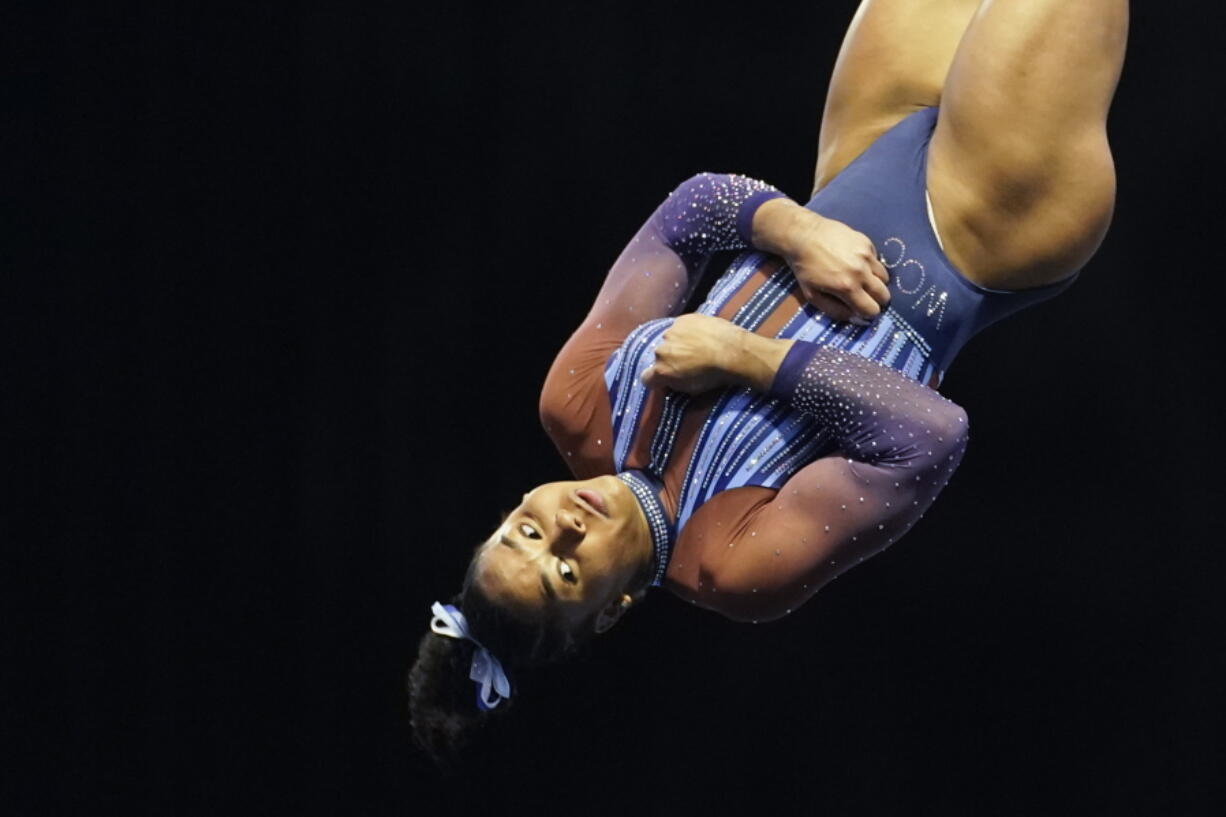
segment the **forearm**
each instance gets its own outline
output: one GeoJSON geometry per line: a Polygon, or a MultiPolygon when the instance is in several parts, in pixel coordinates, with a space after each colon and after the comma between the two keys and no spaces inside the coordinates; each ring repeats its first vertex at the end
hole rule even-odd
{"type": "MultiPolygon", "coordinates": [[[[678,186],[656,210],[652,222],[664,244],[683,258],[696,259],[720,250],[739,249],[751,246],[759,211],[777,201],[787,201],[785,194],[763,181],[738,174],[720,174],[704,172],[695,175],[678,186]]],[[[765,222],[773,224],[777,219],[771,216],[765,222]]]]}
{"type": "Polygon", "coordinates": [[[750,224],[757,204],[784,195],[765,182],[731,174],[699,173],[681,183],[660,203],[632,238],[610,268],[585,320],[585,325],[623,337],[635,327],[653,319],[676,314],[697,285],[711,252],[748,247],[750,224]]]}
{"type": "Polygon", "coordinates": [[[763,393],[769,392],[778,371],[795,341],[788,339],[780,339],[763,336],[741,328],[731,348],[724,367],[732,383],[763,393]]]}
{"type": "Polygon", "coordinates": [[[796,408],[820,420],[849,455],[871,464],[911,467],[961,453],[968,435],[967,415],[961,407],[896,370],[855,354],[807,341],[794,341],[777,365],[773,356],[768,362],[775,367],[775,376],[765,393],[791,403],[796,408]]]}
{"type": "Polygon", "coordinates": [[[802,206],[768,183],[738,174],[719,174],[704,172],[695,175],[678,186],[656,211],[653,221],[665,243],[682,257],[697,257],[721,250],[751,247],[783,257],[791,263],[794,257],[816,244],[825,244],[830,237],[824,228],[838,224],[802,206]]]}
{"type": "Polygon", "coordinates": [[[818,417],[841,440],[850,447],[863,450],[872,457],[888,457],[898,447],[899,435],[886,433],[891,428],[938,425],[947,431],[938,442],[943,447],[966,433],[966,412],[934,391],[906,377],[902,373],[860,356],[810,342],[766,337],[739,328],[724,347],[720,365],[726,382],[789,401],[797,408],[818,417]]]}
{"type": "Polygon", "coordinates": [[[753,246],[782,258],[794,276],[804,298],[834,321],[849,321],[864,323],[876,317],[890,301],[889,276],[873,242],[865,235],[837,220],[826,218],[787,199],[780,198],[762,203],[752,215],[751,236],[753,246]]]}
{"type": "Polygon", "coordinates": [[[760,204],[752,216],[751,243],[756,248],[789,260],[812,236],[812,232],[827,219],[788,198],[775,198],[760,204]]]}
{"type": "MultiPolygon", "coordinates": [[[[774,377],[765,393],[816,419],[821,435],[835,442],[793,473],[767,506],[755,506],[754,516],[692,534],[712,541],[702,552],[694,597],[736,620],[765,621],[788,614],[839,573],[873,555],[905,534],[928,508],[959,465],[968,440],[966,416],[961,408],[897,371],[860,356],[809,342],[760,338],[747,343],[752,362],[744,365],[757,374],[745,375],[760,387],[773,369],[774,377]]],[[[719,516],[705,516],[707,526],[719,516]]]]}

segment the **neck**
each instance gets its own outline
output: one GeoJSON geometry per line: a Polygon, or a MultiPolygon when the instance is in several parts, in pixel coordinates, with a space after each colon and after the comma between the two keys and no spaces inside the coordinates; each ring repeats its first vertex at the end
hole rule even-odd
{"type": "Polygon", "coordinates": [[[675,534],[660,497],[662,482],[651,473],[634,469],[617,474],[617,478],[627,485],[633,495],[642,516],[640,529],[645,537],[647,554],[650,561],[649,582],[650,586],[658,586],[662,583],[671,553],[675,534]]]}

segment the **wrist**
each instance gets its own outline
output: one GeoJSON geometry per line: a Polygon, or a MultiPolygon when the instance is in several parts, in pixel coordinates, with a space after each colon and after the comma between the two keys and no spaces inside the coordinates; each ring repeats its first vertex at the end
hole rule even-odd
{"type": "Polygon", "coordinates": [[[819,230],[825,218],[790,199],[781,198],[770,200],[762,204],[754,215],[752,227],[752,245],[759,249],[789,259],[795,255],[798,249],[812,242],[814,233],[819,230]]]}
{"type": "Polygon", "coordinates": [[[769,392],[778,370],[794,342],[793,340],[766,337],[744,329],[737,345],[737,353],[729,373],[736,384],[763,393],[769,392]]]}

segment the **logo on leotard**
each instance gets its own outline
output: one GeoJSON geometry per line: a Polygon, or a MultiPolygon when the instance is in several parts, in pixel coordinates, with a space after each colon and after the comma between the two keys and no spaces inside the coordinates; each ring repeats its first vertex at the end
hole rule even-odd
{"type": "Polygon", "coordinates": [[[891,282],[902,295],[914,295],[920,293],[911,306],[912,311],[918,310],[925,304],[924,316],[935,319],[935,326],[938,331],[941,325],[948,297],[948,293],[931,284],[924,290],[927,281],[926,270],[922,262],[914,258],[906,257],[906,244],[901,238],[891,237],[884,240],[881,259],[884,266],[891,271],[891,282]]]}

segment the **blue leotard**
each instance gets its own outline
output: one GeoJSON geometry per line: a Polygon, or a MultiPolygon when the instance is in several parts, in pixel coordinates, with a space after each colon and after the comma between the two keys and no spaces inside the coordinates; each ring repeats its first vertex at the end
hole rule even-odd
{"type": "Polygon", "coordinates": [[[610,270],[588,316],[556,358],[540,398],[542,423],[572,470],[579,477],[616,473],[631,487],[653,525],[658,557],[657,583],[703,606],[751,619],[782,615],[844,569],[885,547],[910,528],[948,480],[965,444],[965,433],[950,435],[956,409],[919,383],[937,381],[965,340],[995,320],[1068,285],[1016,293],[994,292],[966,281],[941,250],[927,215],[924,187],[926,150],[937,112],[931,108],[909,116],[879,139],[806,205],[863,232],[874,241],[890,270],[891,307],[867,327],[833,321],[803,299],[794,277],[781,259],[751,248],[749,227],[756,207],[781,193],[766,183],[731,174],[698,174],[676,188],[635,236],[610,270]],[[642,386],[641,374],[654,360],[654,350],[717,250],[746,249],[723,270],[698,312],[728,319],[752,332],[796,341],[768,394],[733,388],[694,397],[642,386]]]}
{"type": "Polygon", "coordinates": [[[925,192],[928,148],[938,115],[938,108],[926,108],[913,113],[891,128],[815,195],[805,206],[819,214],[845,223],[868,236],[877,247],[890,274],[891,301],[884,319],[848,338],[851,350],[860,352],[887,341],[891,332],[902,331],[915,338],[916,348],[884,357],[872,356],[926,382],[929,370],[940,379],[962,346],[979,331],[1022,308],[1055,296],[1071,285],[1076,275],[1049,286],[1017,291],[992,290],[971,282],[953,266],[941,247],[929,217],[925,192]]]}

